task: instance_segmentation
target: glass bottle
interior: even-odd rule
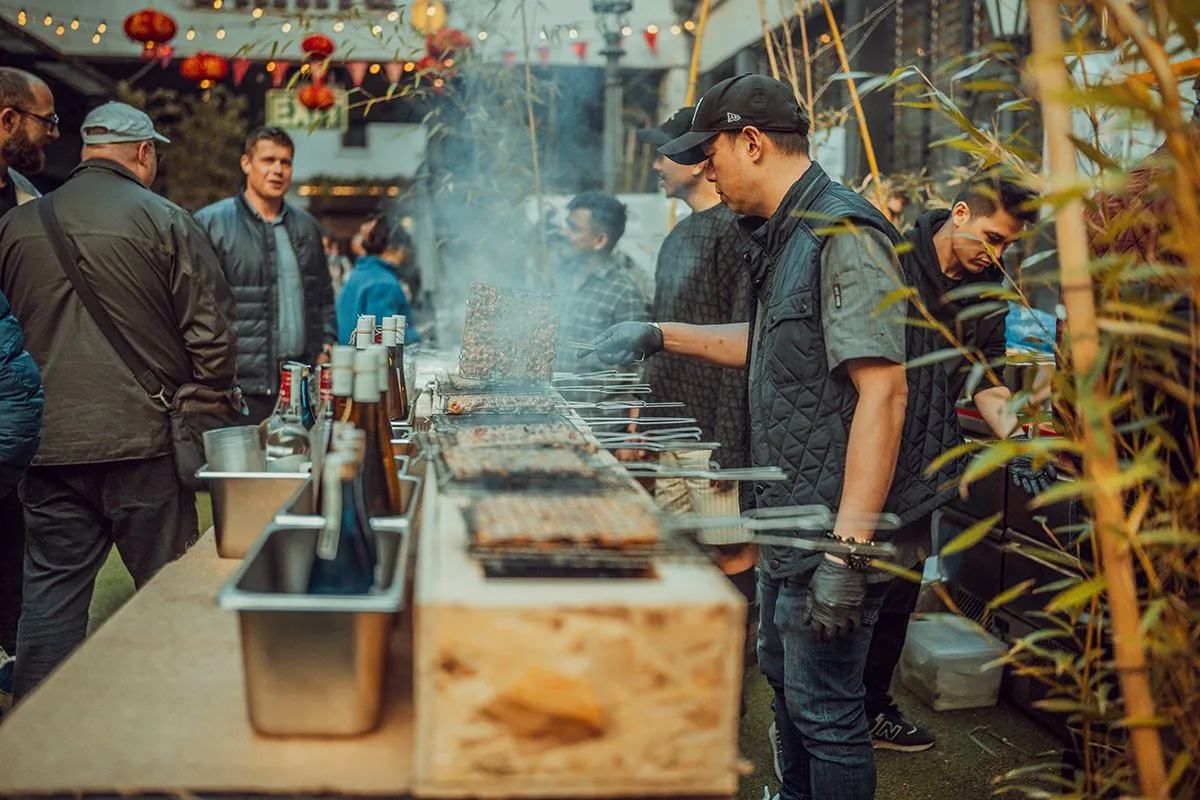
[[[311,398],[311,383],[312,376],[311,369],[307,366],[300,367],[299,394],[300,421],[306,430],[311,430],[317,421]]]
[[[303,381],[301,365],[285,364],[281,370],[279,398],[275,414],[268,420],[265,452],[267,472],[303,472],[311,459],[311,442],[307,430],[301,423],[301,412],[296,387]]]
[[[364,496],[371,516],[392,516],[398,511],[399,496],[391,490],[388,474],[396,470],[388,468],[396,462],[390,456],[390,430],[380,427],[381,413],[379,383],[379,360],[375,349],[362,349],[355,352],[354,363],[354,394],[346,420],[362,431],[365,437],[365,456],[362,469]]]
[[[392,442],[392,427],[386,404],[387,398],[386,388],[388,379],[389,361],[387,348],[379,344],[371,348],[377,358],[381,392],[377,407],[378,427],[382,434],[380,442],[381,454],[388,483],[388,490],[392,506],[398,514],[404,507],[401,483],[399,479],[395,448]]]
[[[318,535],[316,553],[309,579],[308,592],[315,594],[364,594],[370,591],[374,582],[375,567],[371,554],[373,550],[369,545],[370,528],[366,512],[361,506],[356,485],[359,479],[358,460],[352,455],[342,452],[334,452],[327,457],[323,475],[321,511],[326,521]]]
[[[331,356],[330,365],[330,381],[333,400],[331,415],[332,419],[342,421],[346,420],[352,400],[354,381],[354,355],[356,351],[353,346],[340,345],[334,347]]]
[[[316,418],[324,420],[328,420],[332,417],[333,403],[332,380],[332,366],[329,362],[317,366],[318,382],[318,402],[316,408]]]
[[[391,420],[396,421],[408,420],[410,410],[404,372],[404,352],[405,318],[402,314],[385,318],[384,329],[384,345],[388,347],[389,359],[388,413]]]

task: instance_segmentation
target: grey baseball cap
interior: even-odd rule
[[[87,114],[82,125],[83,143],[88,145],[139,142],[153,140],[169,144],[170,140],[155,130],[153,123],[149,116],[142,111],[124,103],[110,102],[97,107]],[[88,133],[89,129],[101,129],[103,131]]]

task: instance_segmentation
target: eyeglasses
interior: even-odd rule
[[[12,110],[23,116],[32,118],[42,123],[48,130],[53,131],[59,127],[60,117],[56,114],[52,114],[48,117],[42,116],[18,107],[12,107]]]

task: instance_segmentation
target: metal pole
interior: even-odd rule
[[[621,35],[619,31],[610,31],[605,33],[605,48],[602,53],[606,59],[605,73],[603,147],[602,169],[604,180],[604,190],[611,195],[616,193],[622,166],[623,92],[619,67],[620,58],[625,54],[621,46]]]

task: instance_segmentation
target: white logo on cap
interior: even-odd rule
[[[727,112],[727,123],[733,123],[741,121],[742,117],[738,114],[731,112]]]

